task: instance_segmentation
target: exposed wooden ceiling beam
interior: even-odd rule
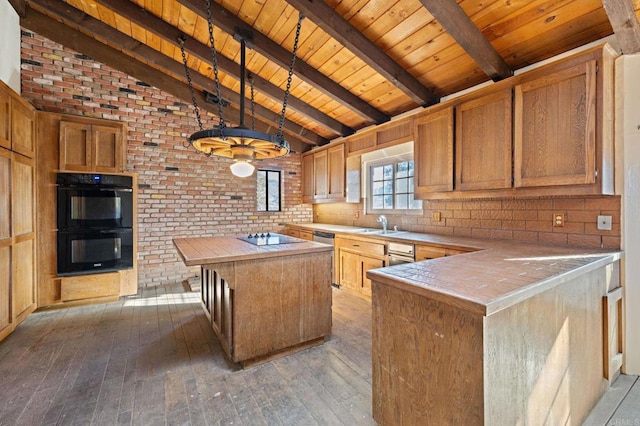
[[[146,62],[155,64],[156,66],[181,80],[186,78],[183,65],[169,57],[147,46],[109,26],[93,18],[81,11],[58,1],[50,0],[31,0],[31,5],[35,8],[46,14],[85,29],[92,35],[96,35],[104,40],[108,40],[111,46]],[[323,145],[327,140],[286,119],[283,131],[295,137],[299,137],[309,144],[314,145]],[[267,124],[277,123],[280,115],[262,106],[256,105],[256,118],[261,119]],[[215,93],[215,86],[213,81],[193,70],[191,74],[195,86],[203,88],[210,92]],[[221,91],[222,96],[236,108],[239,103],[239,94],[223,86]],[[217,113],[217,109],[213,112]]]
[[[329,96],[344,106],[376,123],[381,123],[389,120],[389,116],[378,110],[308,64],[299,58],[295,62],[295,75],[310,84],[316,89]],[[213,23],[227,33],[234,34],[237,28],[253,32],[252,48],[283,68],[288,69],[291,61],[291,53],[261,33],[257,31],[222,6],[212,1],[211,6],[211,12]],[[206,7],[200,0],[176,0],[180,3],[189,8],[206,20],[207,16]]]
[[[634,5],[632,0],[603,0],[602,2],[616,36],[619,46],[624,54],[632,54],[640,52],[640,25],[634,9]]]
[[[119,15],[137,24],[168,42],[178,46],[178,37],[183,37],[185,41],[185,50],[212,66],[212,60],[210,48],[196,40],[185,35],[177,28],[128,0],[94,0]],[[291,94],[288,99],[288,106],[293,110],[324,127],[338,136],[346,136],[352,134],[354,130],[297,98]],[[283,103],[284,91],[258,75],[254,75],[254,87],[275,102]],[[221,70],[233,77],[240,75],[240,65],[218,53],[217,62]]]
[[[448,34],[456,40],[456,41],[489,77],[495,81],[509,77],[513,75],[513,71],[455,0],[420,0],[424,6],[442,26]]]
[[[10,4],[20,17],[24,17],[26,12],[26,1],[24,0],[9,0]]]
[[[142,62],[96,40],[67,25],[32,8],[33,2],[32,0],[26,10],[25,17],[21,18],[21,25],[28,29],[76,51],[91,57],[98,61],[136,78],[175,96],[181,99],[190,100],[191,94],[188,85],[160,71],[153,68]],[[299,138],[288,136],[287,139],[294,151],[301,152],[309,149],[309,145]],[[202,93],[196,91],[195,96],[200,107],[213,113],[217,113],[217,105],[208,104]],[[256,130],[273,133],[276,127],[256,121]],[[239,111],[235,109],[228,109],[229,119],[235,122],[239,122]],[[194,122],[194,131],[196,127]]]
[[[308,17],[324,31],[356,55],[364,62],[396,86],[418,104],[426,106],[435,104],[439,102],[439,98],[430,90],[403,68],[350,23],[340,15],[330,6],[322,0],[287,0],[288,3]]]

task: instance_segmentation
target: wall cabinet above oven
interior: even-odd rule
[[[59,156],[59,169],[67,171],[83,171],[105,173],[118,173],[126,170],[126,127],[125,123],[69,116],[60,121]]]

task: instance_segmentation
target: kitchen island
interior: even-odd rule
[[[228,358],[244,367],[269,358],[322,343],[331,332],[331,290],[333,255],[333,246],[276,234],[260,238],[213,237],[177,238],[172,241],[186,266],[201,266],[201,298],[203,308]]]
[[[613,380],[622,358],[616,318],[619,313],[621,293],[619,267],[621,253],[523,243],[475,240],[475,244],[480,250],[471,253],[369,271],[367,275],[372,281],[373,416],[379,424],[463,424],[467,425],[538,424],[580,424]]]

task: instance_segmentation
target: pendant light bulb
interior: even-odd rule
[[[252,175],[255,169],[255,167],[248,162],[243,160],[240,160],[235,162],[230,166],[231,172],[234,176],[241,177],[247,177]]]

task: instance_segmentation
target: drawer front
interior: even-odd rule
[[[441,247],[429,246],[416,246],[416,261],[438,258],[443,257],[447,255],[447,249]]]
[[[65,277],[61,278],[61,300],[65,301],[78,300],[98,297],[113,296],[118,296],[120,288],[120,275],[118,272],[110,273],[88,275]]]
[[[336,238],[336,247],[342,248],[361,253],[368,255],[381,256],[385,256],[386,252],[385,247],[387,246],[383,243],[372,242],[355,240]]]

